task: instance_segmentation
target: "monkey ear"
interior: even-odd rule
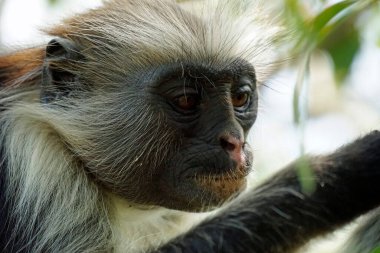
[[[69,95],[78,84],[78,76],[73,69],[72,66],[76,63],[80,62],[83,58],[76,44],[68,39],[58,38],[54,38],[46,45],[46,53],[43,66],[43,70],[41,90],[41,101],[44,103],[48,103],[65,96]]]

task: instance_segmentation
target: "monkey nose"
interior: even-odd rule
[[[243,151],[244,143],[243,141],[236,137],[228,134],[229,135],[225,135],[220,138],[220,143],[223,149],[229,154],[230,158],[236,162],[238,166],[239,167],[245,164],[245,156]]]

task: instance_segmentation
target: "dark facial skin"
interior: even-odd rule
[[[164,171],[159,176],[159,189],[166,195],[168,200],[164,205],[172,208],[189,210],[193,211],[212,208],[235,196],[246,187],[246,176],[249,172],[252,160],[252,153],[246,141],[247,134],[256,119],[257,109],[257,101],[256,82],[253,69],[248,63],[237,63],[220,69],[208,68],[194,65],[174,67],[167,72],[157,86],[151,87],[150,91],[157,100],[164,100],[163,109],[168,119],[168,124],[178,130],[181,141],[180,149],[167,161]]]

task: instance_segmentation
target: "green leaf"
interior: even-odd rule
[[[325,39],[326,41],[330,35],[336,32],[341,32],[339,31],[338,31],[344,24],[348,22],[352,22],[357,19],[360,14],[367,9],[375,5],[375,1],[378,1],[376,0],[364,0],[362,1],[353,1],[355,5],[352,5],[352,8],[346,8],[347,11],[341,12],[339,13],[343,14],[339,16],[334,22],[328,23],[323,27],[320,29],[318,37],[318,44],[324,43]]]
[[[356,1],[348,0],[347,1],[343,1],[335,4],[325,9],[320,13],[313,19],[312,24],[313,29],[315,32],[319,32],[325,25],[337,15],[352,5]]]
[[[380,247],[376,247],[375,249],[370,252],[372,253],[380,253]]]
[[[51,5],[55,5],[61,0],[48,0],[48,3]]]
[[[360,47],[360,37],[359,33],[356,28],[352,25],[346,25],[339,30],[339,33],[335,33],[331,35],[322,48],[324,48],[330,55],[333,61],[335,68],[335,72],[338,83],[342,83],[349,71],[354,59],[358,52]]]
[[[300,4],[298,0],[286,0],[284,5],[285,7],[286,21],[289,22],[289,26],[301,33],[307,30],[308,30],[306,24],[305,17],[301,14],[305,12],[304,11],[301,4]]]
[[[302,156],[297,162],[297,169],[298,179],[299,177],[302,192],[308,195],[313,193],[315,191],[316,187],[316,182],[314,172],[311,168],[309,162],[306,157]]]

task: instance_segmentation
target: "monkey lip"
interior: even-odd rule
[[[196,175],[189,178],[191,178],[197,181],[202,181],[200,182],[207,181],[237,181],[242,180],[246,178],[247,174],[237,175],[215,175],[210,174],[206,175]]]
[[[244,180],[248,175],[250,171],[251,170],[247,167],[243,166],[238,168],[228,170],[221,173],[214,172],[202,173],[198,173],[187,177],[191,179],[199,182],[212,181],[237,181]]]
[[[201,186],[217,192],[225,192],[223,195],[238,191],[240,189],[245,186],[247,174],[248,175],[250,171],[244,168],[240,168],[238,169],[230,170],[230,171],[218,174],[214,173],[201,174],[197,174],[190,177],[197,184]]]
[[[217,202],[223,202],[229,199],[239,193],[245,189],[247,180],[246,177],[248,173],[244,173],[240,171],[232,174],[232,172],[220,174],[195,175],[191,177],[197,185],[203,189],[208,191],[212,193]]]

